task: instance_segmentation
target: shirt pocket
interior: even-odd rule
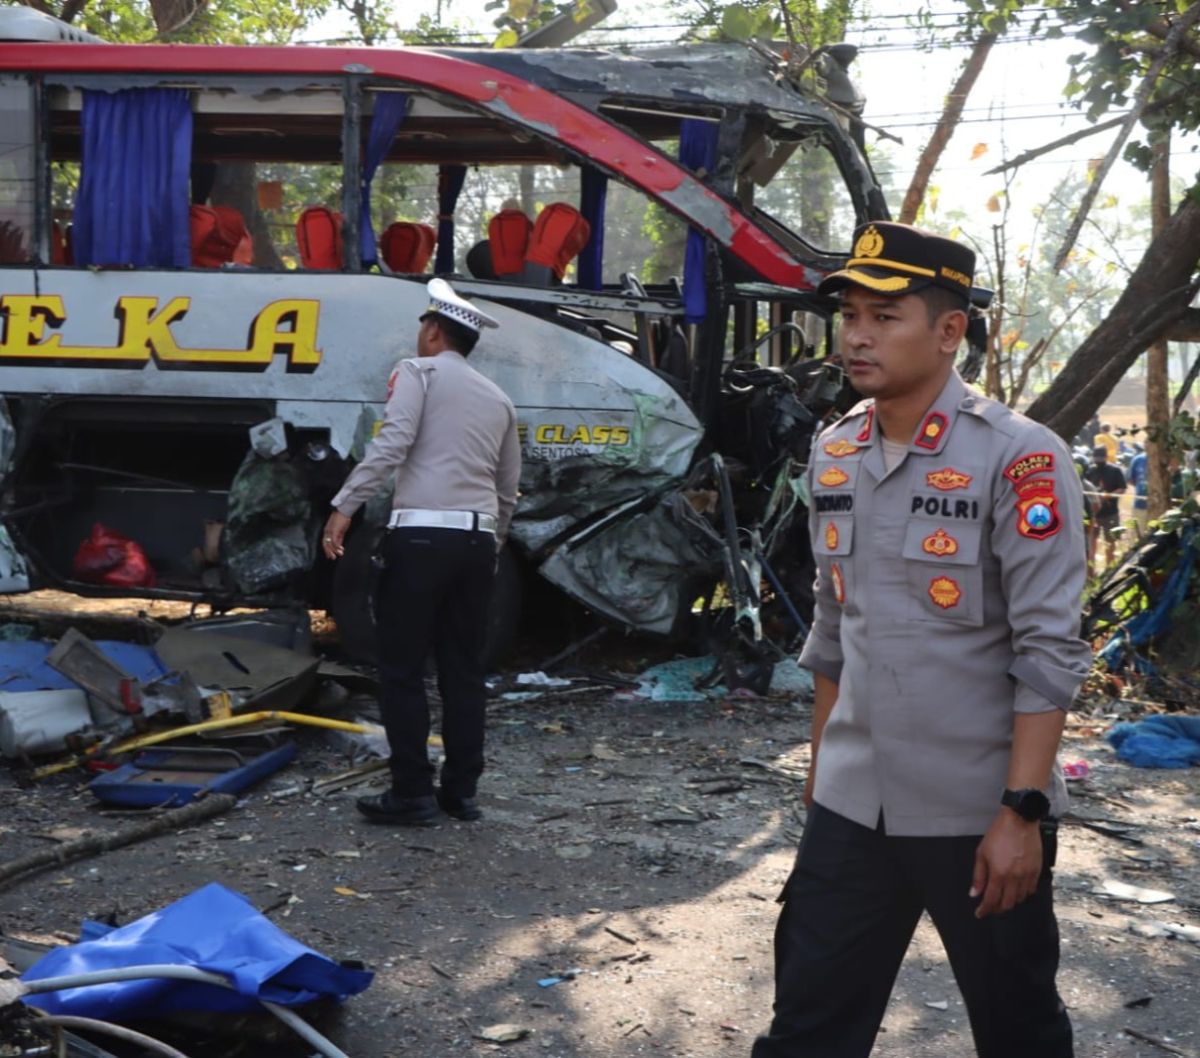
[[[913,518],[908,522],[902,553],[905,564],[910,594],[910,617],[920,621],[948,622],[976,627],[983,624],[982,571],[980,560],[982,525],[938,521]]]

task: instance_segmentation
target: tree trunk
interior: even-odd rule
[[[1068,442],[1100,407],[1117,384],[1148,346],[1185,314],[1196,289],[1192,279],[1200,243],[1200,203],[1187,195],[1164,228],[1152,241],[1110,313],[1073,354],[1051,386],[1033,402],[1026,414],[1038,421],[1045,422]]]
[[[535,218],[536,204],[535,169],[534,165],[521,165],[518,171],[519,200],[521,209],[531,220]]]
[[[282,263],[265,220],[258,206],[256,168],[254,162],[240,162],[227,161],[219,163],[211,197],[213,204],[230,206],[240,211],[253,240],[253,263],[256,268],[282,269]]]
[[[1154,428],[1165,428],[1170,416],[1169,394],[1168,342],[1161,337],[1148,350],[1146,382],[1146,407],[1148,430],[1146,447],[1147,461],[1147,516],[1152,519],[1160,517],[1170,505],[1170,475],[1166,439],[1157,435]],[[1154,146],[1154,164],[1151,187],[1151,218],[1153,235],[1159,235],[1170,220],[1169,152],[1170,134]]]
[[[996,33],[984,33],[978,39],[964,65],[962,72],[947,98],[944,110],[928,143],[922,153],[907,192],[898,218],[901,223],[913,224],[924,198],[930,178],[960,119],[967,98],[974,85],[997,38]]]

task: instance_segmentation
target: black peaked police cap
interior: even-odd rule
[[[856,228],[852,254],[843,268],[828,275],[817,287],[820,295],[834,294],[850,285],[857,285],[888,296],[902,296],[935,284],[970,299],[976,255],[971,249],[952,240],[900,223],[874,221]]]

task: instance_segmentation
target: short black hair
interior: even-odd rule
[[[479,340],[479,333],[463,324],[439,313],[431,312],[422,317],[422,320],[431,319],[436,322],[447,345],[465,357],[469,355]]]
[[[931,327],[935,324],[942,314],[949,311],[958,311],[967,312],[969,308],[968,300],[957,292],[941,286],[931,284],[915,292],[915,295],[925,303],[929,323]]]

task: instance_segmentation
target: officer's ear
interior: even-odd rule
[[[939,350],[945,354],[952,355],[956,354],[965,336],[968,323],[967,311],[958,309],[947,309],[939,314],[935,323],[934,330],[938,340]]]

